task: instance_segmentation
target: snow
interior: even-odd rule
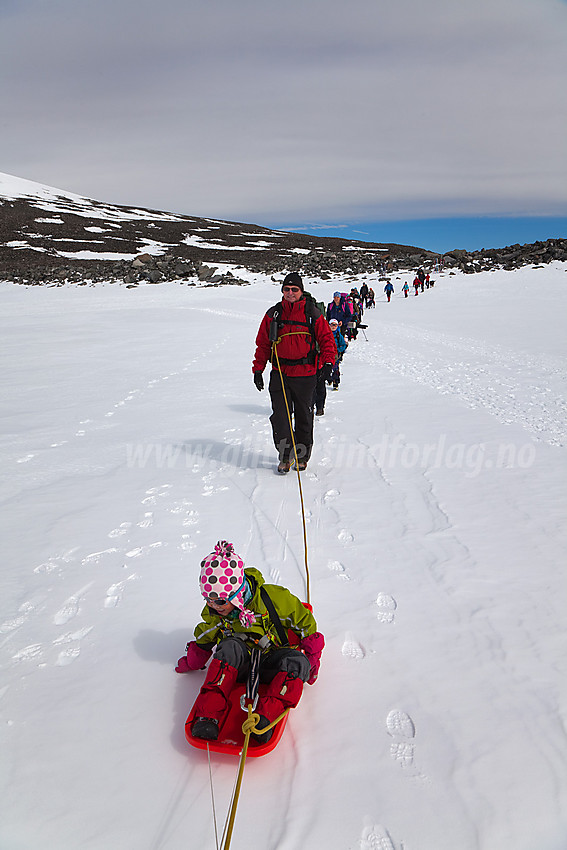
[[[369,327],[346,353],[339,392],[329,392],[325,416],[316,419],[314,456],[303,476],[312,604],[327,643],[318,683],[307,688],[276,751],[247,763],[231,848],[367,850],[562,850],[567,844],[567,754],[565,726],[565,349],[566,265],[468,275],[438,274],[434,290],[404,299],[394,275],[395,298],[387,305],[376,275],[377,307],[364,315]],[[267,578],[305,598],[305,569],[297,475],[275,475],[267,393],[254,389],[250,366],[257,327],[266,308],[277,300],[280,287],[260,275],[248,275],[250,286],[208,288],[179,285],[23,287],[1,282],[2,400],[1,481],[3,561],[0,583],[0,745],[0,847],[12,850],[180,849],[215,846],[207,756],[184,742],[184,723],[204,673],[179,676],[173,670],[199,616],[198,563],[218,539],[226,539]],[[236,760],[211,756],[217,820],[221,831],[236,776]],[[322,301],[355,281],[338,278],[308,287]]]

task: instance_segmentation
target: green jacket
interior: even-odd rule
[[[246,607],[258,615],[256,624],[245,628],[238,619],[222,618],[206,605],[201,614],[203,619],[195,628],[194,633],[197,644],[206,649],[212,648],[224,638],[233,634],[248,634],[258,639],[267,634],[274,646],[281,647],[281,642],[260,595],[260,587],[264,585],[285,630],[291,629],[300,640],[318,630],[314,616],[295,595],[285,588],[277,585],[265,584],[263,576],[257,569],[251,567],[244,570],[245,575],[250,581],[254,595]]]

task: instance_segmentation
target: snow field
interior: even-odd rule
[[[369,327],[346,351],[339,392],[329,392],[324,417],[315,419],[315,454],[302,478],[307,520],[312,604],[327,643],[319,680],[304,696],[274,754],[247,763],[232,850],[259,843],[268,850],[326,847],[338,850],[560,850],[567,838],[564,701],[565,423],[564,264],[473,276],[440,276],[434,289],[408,299],[385,300],[376,279],[377,307],[364,315]],[[278,286],[256,278],[249,288],[189,288],[184,286],[23,288],[0,284],[4,410],[1,448],[4,557],[0,617],[0,739],[2,743],[0,846],[15,850],[41,846],[49,850],[213,847],[214,839],[206,754],[187,746],[182,728],[203,676],[173,673],[199,615],[198,562],[223,537],[269,580],[305,597],[302,530],[296,475],[276,476],[268,395],[253,388],[250,368],[254,339],[263,311],[278,299]],[[235,762],[215,755],[212,766],[218,817],[222,825],[235,777]],[[353,282],[338,280],[308,287],[324,301]]]

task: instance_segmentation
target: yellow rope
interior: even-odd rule
[[[242,726],[244,737],[243,747],[240,758],[238,772],[233,796],[222,839],[223,843],[222,850],[229,850],[235,820],[238,801],[242,782],[249,743],[250,735],[257,727],[260,715],[253,713],[252,704],[247,705],[248,715]],[[310,603],[310,578],[308,562],[307,534],[304,504],[297,452],[290,410],[276,346],[280,339],[272,345],[272,358],[275,357],[280,377],[292,440],[300,497],[303,528],[307,603]],[[290,709],[288,707],[276,720],[261,729],[262,734],[273,728],[283,719]],[[306,332],[292,332],[298,334]]]
[[[240,758],[239,767],[231,806],[223,834],[223,841],[222,850],[229,850],[235,820],[238,801],[242,782],[250,735],[256,728],[260,718],[259,714],[253,712],[252,704],[248,704],[247,709],[248,715],[242,726],[242,730],[244,734],[244,743]],[[274,721],[269,725],[261,729],[262,734],[277,725],[284,717],[290,711],[289,707]]]
[[[306,601],[310,605],[310,578],[308,560],[307,534],[304,504],[301,480],[299,472],[299,464],[290,411],[282,373],[277,350],[277,345],[282,337],[280,337],[277,342],[273,343],[272,349],[275,356],[278,369],[286,408],[293,447],[300,498],[302,519],[304,543],[304,552],[306,579]]]

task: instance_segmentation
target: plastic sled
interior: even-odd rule
[[[191,725],[195,715],[193,707],[186,721],[185,728],[185,733],[187,741],[196,748],[240,757],[244,743],[244,734],[241,727],[247,716],[247,712],[241,708],[240,697],[246,693],[246,683],[237,683],[231,692],[228,710],[220,725],[218,740],[213,741],[194,737],[191,733]],[[253,743],[254,735],[250,735],[247,757],[259,757],[271,752],[277,745],[284,732],[289,712],[288,712],[275,728],[269,741],[264,744]],[[264,692],[267,686],[260,683],[259,690],[261,696]]]

